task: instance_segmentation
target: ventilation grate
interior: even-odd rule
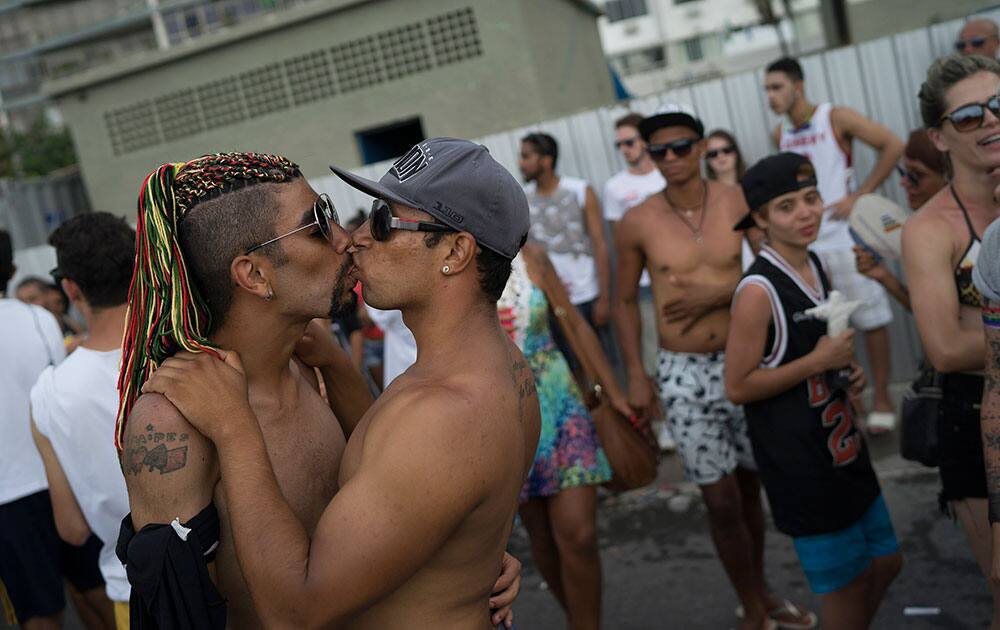
[[[155,102],[156,113],[159,120],[164,140],[169,141],[188,136],[201,132],[204,128],[200,118],[193,89],[187,89],[158,98]]]
[[[242,122],[254,118],[361,89],[481,55],[483,49],[473,8],[468,7],[337,45],[327,50],[317,50],[217,80],[105,112],[105,122],[114,154],[118,155]]]
[[[334,67],[336,71],[340,89],[344,92],[356,90],[378,84],[385,80],[375,38],[368,37],[355,40],[333,47],[331,53]]]
[[[291,91],[292,100],[295,105],[301,105],[333,96],[335,92],[331,67],[325,51],[315,51],[315,52],[290,59],[285,62],[285,69]]]
[[[436,62],[439,66],[449,64],[482,55],[483,50],[474,13],[472,7],[468,7],[428,19],[427,24]]]
[[[240,75],[241,84],[246,102],[248,112],[251,118],[286,109],[290,106],[288,94],[285,84],[281,65],[276,63],[258,69],[246,72]]]
[[[386,74],[389,80],[393,80],[428,70],[432,67],[432,63],[423,24],[415,23],[380,33],[378,37]]]
[[[240,88],[236,78],[230,77],[202,85],[197,88],[197,95],[202,107],[206,128],[211,129],[244,121],[247,117]]]
[[[158,144],[162,141],[156,121],[153,104],[149,101],[144,101],[108,112],[104,116],[113,151],[117,155],[134,151]]]

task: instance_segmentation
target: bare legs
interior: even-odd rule
[[[740,628],[754,629],[763,627],[768,611],[763,573],[763,516],[760,505],[759,485],[754,474],[749,471],[727,475],[716,483],[700,486],[707,509],[711,534],[721,561],[742,603],[745,615]]]
[[[567,613],[570,630],[595,630],[600,627],[601,591],[601,569],[596,536],[596,488],[591,485],[567,489],[552,497],[532,499],[521,505],[520,514],[529,535],[532,557],[557,600]]]
[[[866,349],[871,371],[873,386],[873,411],[892,412],[894,408],[889,393],[889,384],[891,364],[889,333],[888,327],[884,326],[864,333]]]
[[[1000,589],[990,580],[992,540],[988,514],[987,499],[973,498],[967,498],[961,500],[949,502],[949,508],[956,516],[969,541],[970,546],[991,591],[993,598],[993,618],[990,630],[1000,630]]]

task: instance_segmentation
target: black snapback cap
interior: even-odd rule
[[[689,108],[677,103],[668,103],[661,106],[655,113],[641,121],[639,125],[639,131],[644,141],[648,143],[653,132],[664,127],[679,126],[688,128],[694,131],[700,139],[704,137],[704,125]]]
[[[776,197],[808,187],[818,185],[814,175],[807,179],[799,179],[801,166],[806,165],[812,166],[809,159],[801,155],[789,152],[784,152],[761,159],[748,170],[740,181],[750,212],[734,226],[734,230],[741,231],[757,226],[752,214]]]

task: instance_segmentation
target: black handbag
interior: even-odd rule
[[[937,467],[939,459],[939,446],[937,429],[942,397],[942,376],[927,363],[923,363],[917,377],[903,395],[901,409],[901,427],[900,448],[901,456],[905,459],[917,462],[929,467]]]

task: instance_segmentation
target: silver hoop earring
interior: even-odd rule
[[[450,272],[450,267],[447,265],[445,265],[442,269],[442,273],[445,274],[451,273]]]

